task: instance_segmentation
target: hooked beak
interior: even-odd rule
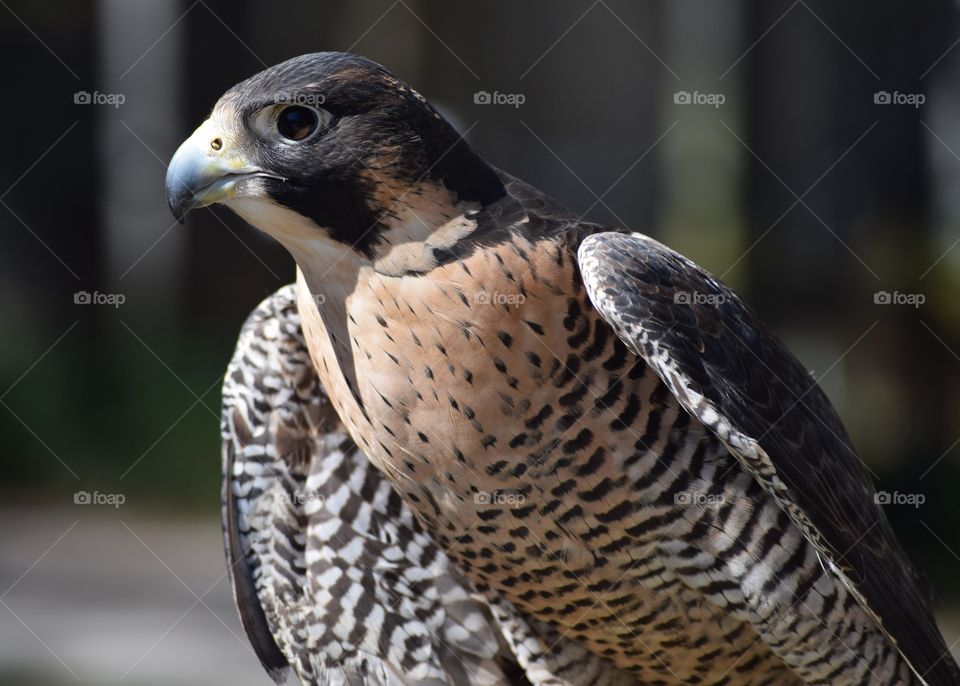
[[[178,222],[183,223],[185,215],[192,209],[227,200],[235,196],[239,182],[252,177],[284,178],[253,166],[243,155],[234,142],[233,138],[219,131],[215,123],[209,118],[177,149],[168,167],[165,182],[166,198],[170,211]]]

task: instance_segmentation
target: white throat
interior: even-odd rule
[[[328,232],[306,217],[269,199],[258,197],[235,197],[226,204],[250,224],[274,237],[292,254],[298,266],[298,282],[302,281],[311,297],[305,301],[298,295],[298,306],[305,331],[310,324],[314,335],[306,337],[314,362],[320,367],[335,370],[336,378],[324,380],[334,388],[351,389],[355,399],[359,401],[348,317],[350,300],[360,284],[366,282],[373,273],[371,262],[356,251],[329,237]],[[336,357],[335,364],[323,365],[320,360],[331,354]]]
[[[448,249],[477,229],[476,213],[480,206],[474,203],[452,206],[449,192],[428,186],[416,194],[406,191],[395,198],[388,212],[384,212],[381,222],[384,228],[370,260],[348,246],[329,237],[329,232],[308,218],[270,199],[259,196],[237,196],[225,203],[249,223],[278,240],[292,255],[303,273],[313,293],[332,298],[345,298],[357,285],[356,277],[367,267],[387,276],[398,276],[411,272],[425,272],[437,266],[436,249]]]
[[[330,237],[327,231],[308,218],[271,200],[260,197],[235,197],[225,204],[246,221],[276,239],[290,252],[304,276],[307,284],[318,302],[327,300],[344,303],[357,286],[359,276],[364,269],[370,269],[371,262],[355,251]]]

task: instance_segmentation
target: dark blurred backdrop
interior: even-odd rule
[[[228,86],[269,65],[306,51],[355,51],[379,61],[438,105],[486,159],[545,190],[590,219],[647,232],[691,257],[737,288],[820,379],[890,504],[885,507],[905,546],[934,583],[949,644],[960,638],[960,525],[960,303],[960,97],[960,31],[955,4],[940,0],[829,3],[821,0],[734,2],[587,0],[388,1],[114,0],[68,2],[0,0],[0,49],[4,78],[0,167],[0,306],[6,326],[0,344],[0,418],[3,446],[0,594],[0,683],[265,683],[230,609],[216,527],[219,502],[218,389],[239,325],[256,302],[293,277],[293,262],[282,249],[221,208],[193,213],[185,228],[174,223],[162,200],[165,162]]]

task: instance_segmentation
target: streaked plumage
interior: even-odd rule
[[[303,340],[291,285],[270,296],[253,312],[243,328],[223,387],[223,515],[228,567],[243,625],[262,663],[278,684],[284,681],[288,664],[303,684],[399,684],[468,686],[503,683],[566,686],[630,683],[610,665],[544,626],[530,625],[504,600],[489,605],[478,599],[403,502],[347,435],[319,384]]]
[[[167,193],[176,214],[200,202],[223,202],[286,246],[298,263],[297,308],[311,361],[338,417],[465,579],[494,606],[502,603],[645,683],[808,684],[957,684],[960,676],[938,630],[922,585],[873,499],[873,489],[831,405],[800,364],[735,295],[694,264],[645,236],[587,224],[535,189],[485,164],[420,96],[371,61],[325,52],[280,64],[231,89],[171,162]],[[311,129],[284,136],[290,93],[324,100]]]

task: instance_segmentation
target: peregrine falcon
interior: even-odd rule
[[[499,611],[510,613],[545,647],[532,666],[553,654],[552,635],[611,666],[592,683],[683,684],[960,684],[960,673],[937,627],[925,586],[895,539],[840,419],[809,373],[736,294],[695,264],[645,235],[586,223],[547,195],[485,162],[423,97],[376,63],[350,54],[318,52],[273,66],[225,92],[206,121],[176,151],[167,174],[167,200],[178,219],[194,207],[220,202],[285,246],[297,263],[296,302],[253,315],[228,381],[227,402],[249,395],[246,406],[225,407],[227,535],[238,599],[248,631],[267,667],[293,663],[307,680],[345,659],[349,674],[442,675],[451,658],[467,655],[490,674],[531,660],[511,649],[512,621],[499,651],[491,640]],[[330,493],[323,504],[261,515],[261,494],[314,486]],[[367,616],[388,613],[386,594],[412,599],[395,620],[413,632],[407,653]],[[425,581],[429,593],[411,593],[397,576],[378,571],[396,564]],[[470,621],[478,627],[472,643],[445,639]],[[275,365],[300,369],[300,380],[279,383]],[[398,551],[375,531],[405,530]],[[394,492],[410,511],[376,508]],[[365,490],[356,483],[372,473],[386,481]],[[273,345],[292,352],[269,359]]]

